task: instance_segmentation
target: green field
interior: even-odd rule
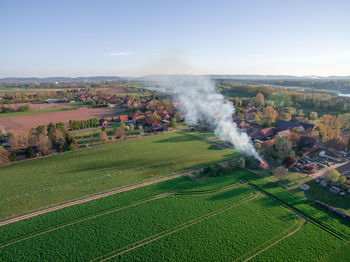
[[[9,117],[14,117],[18,116],[31,115],[44,113],[48,113],[60,111],[77,109],[82,106],[83,106],[83,103],[79,103],[72,103],[67,106],[67,105],[61,107],[57,107],[41,109],[31,110],[20,112],[1,113],[0,114],[0,118]]]
[[[102,261],[109,260],[132,261],[244,261],[248,259],[262,261],[319,261],[323,259],[330,260],[336,258],[340,261],[345,261],[342,251],[347,240],[333,234],[311,220],[314,216],[305,218],[278,201],[274,196],[280,196],[285,200],[289,199],[283,192],[289,192],[273,185],[268,182],[244,171],[240,171],[228,176],[195,180],[184,177],[125,192],[56,211],[0,227],[0,261],[36,261],[40,260],[61,261]],[[275,194],[270,196],[249,183],[253,183]],[[316,216],[329,214],[322,210],[318,210]],[[339,231],[343,224],[338,220]],[[304,203],[312,209],[309,203]],[[243,175],[247,179],[240,179]]]
[[[0,219],[52,204],[77,198],[110,189],[150,179],[208,163],[236,157],[238,153],[232,150],[221,150],[202,139],[185,134],[174,133],[141,138],[119,143],[110,144],[56,155],[37,159],[23,161],[0,167]]]

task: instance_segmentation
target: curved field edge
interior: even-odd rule
[[[350,222],[341,217],[335,215],[318,206],[313,203],[298,196],[259,176],[255,174],[250,172],[243,176],[243,178],[254,186],[259,190],[276,201],[305,218],[311,223],[315,224],[317,226],[321,229],[338,238],[344,240],[350,240]]]
[[[325,257],[322,261],[339,262],[345,262],[349,261],[350,255],[350,241],[348,241],[348,242],[341,246]]]
[[[7,166],[0,167],[0,215],[2,219],[27,212],[31,210],[97,193],[157,177],[190,168],[199,167],[214,162],[229,159],[238,155],[234,150],[219,150],[205,140],[184,134],[175,133],[140,138],[120,143],[115,143],[87,149],[64,153],[48,157],[15,163]]]
[[[321,230],[315,225],[311,223],[307,223],[303,228],[294,234],[283,240],[267,250],[257,256],[249,261],[272,261],[277,259],[281,261],[319,261],[326,256],[335,249],[339,247],[343,242],[325,231]]]

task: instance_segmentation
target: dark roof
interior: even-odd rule
[[[302,125],[304,129],[314,129],[315,125],[311,123],[307,123],[303,122],[300,124]]]
[[[290,129],[290,130],[296,127],[300,127],[303,125],[300,123],[294,122],[281,120],[277,120],[276,122],[276,126],[279,131]]]

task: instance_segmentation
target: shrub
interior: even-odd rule
[[[9,161],[9,154],[7,150],[1,146],[0,147],[0,165],[7,164]]]
[[[316,169],[314,165],[308,164],[306,165],[304,165],[303,168],[304,172],[308,174],[311,174],[315,173]]]
[[[99,136],[100,140],[104,143],[108,142],[109,140],[109,139],[105,131],[102,131]]]
[[[34,157],[34,151],[32,147],[28,146],[25,151],[25,154],[26,158],[29,158],[27,159],[32,158]]]
[[[9,160],[12,162],[16,160],[16,153],[12,151],[12,152],[9,153]]]

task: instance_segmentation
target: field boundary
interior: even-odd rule
[[[330,228],[325,225],[320,221],[317,219],[306,214],[301,210],[289,204],[283,200],[272,194],[268,192],[259,186],[255,184],[250,181],[245,177],[241,177],[248,182],[248,184],[263,194],[270,198],[299,216],[305,219],[328,233],[341,240],[344,240],[344,236],[340,233]]]
[[[105,261],[121,255],[145,245],[158,240],[172,234],[191,226],[204,221],[210,218],[222,213],[226,211],[244,204],[257,198],[263,195],[259,192],[258,195],[254,195],[246,199],[228,207],[213,211],[206,214],[193,219],[186,222],[164,231],[148,237],[125,246],[95,258],[89,261],[97,261],[95,260]],[[108,255],[112,254],[117,252],[119,253],[109,256]]]

